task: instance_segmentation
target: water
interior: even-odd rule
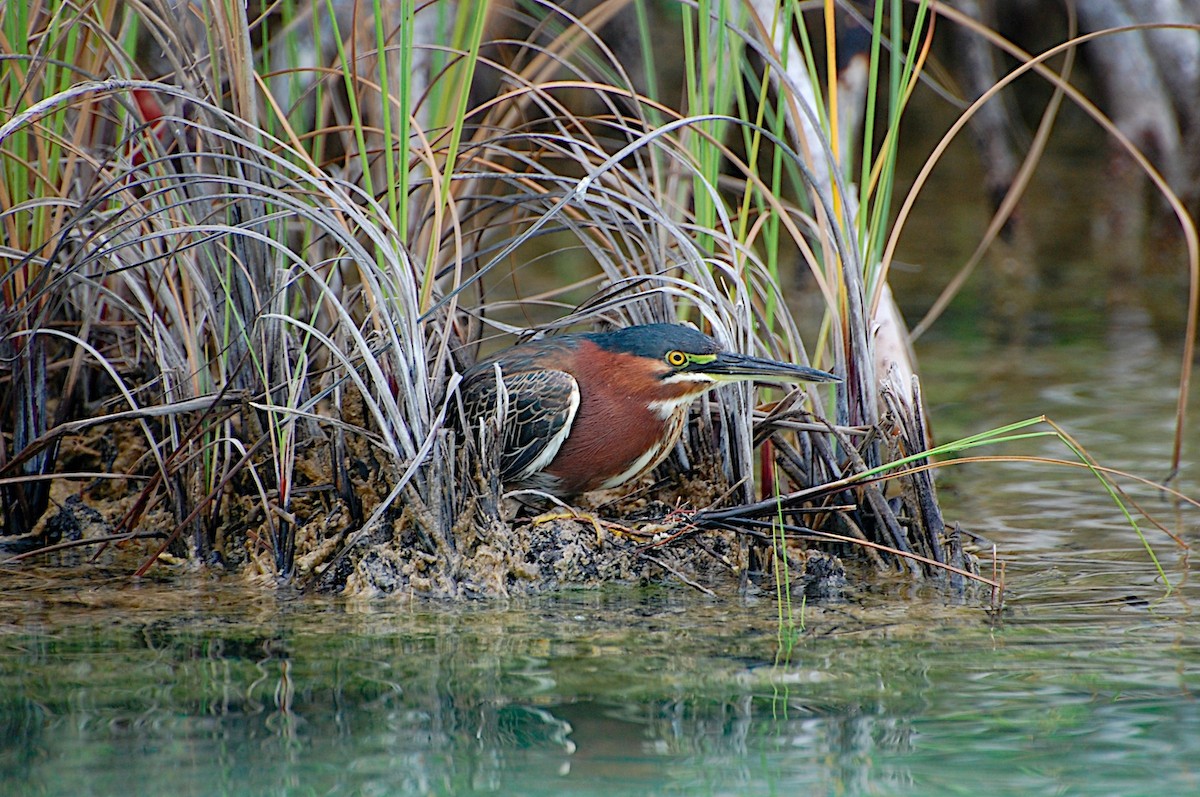
[[[948,515],[996,543],[1007,568],[1007,607],[999,614],[928,587],[873,585],[838,603],[796,607],[796,633],[780,635],[777,604],[766,596],[702,596],[684,587],[612,588],[530,600],[452,605],[271,595],[198,576],[132,587],[119,575],[86,583],[33,569],[5,574],[0,658],[0,793],[27,795],[570,795],[995,794],[1148,795],[1200,793],[1200,643],[1185,552],[1149,523],[1143,529],[1173,587],[1170,592],[1122,514],[1086,470],[1018,463],[952,466],[939,476]],[[999,349],[988,354],[993,370],[969,367],[980,358],[934,344],[925,347],[927,385],[946,438],[1044,411],[1063,424],[1103,463],[1142,474],[1164,473],[1171,442],[1171,381],[1177,365],[1169,354],[1142,360],[1129,379],[1108,379],[1103,350],[1025,350],[1011,363]],[[1182,537],[1194,542],[1198,516],[1132,484],[1129,492]],[[1065,458],[1058,440],[1045,437],[1007,451]],[[1005,400],[981,407],[972,397],[994,393]]]
[[[1189,620],[1137,603],[1077,605],[1072,617],[1042,621],[1033,610],[994,626],[980,608],[946,606],[933,594],[880,605],[807,608],[805,634],[782,662],[770,602],[701,599],[674,589],[635,593],[621,589],[504,606],[398,608],[307,600],[262,602],[252,610],[196,611],[212,587],[196,584],[163,599],[161,609],[135,611],[111,605],[78,611],[72,624],[7,630],[3,651],[3,790],[11,794],[577,794],[1134,794],[1195,794],[1200,718],[1194,698],[1200,654]]]

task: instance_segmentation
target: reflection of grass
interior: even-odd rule
[[[181,780],[180,791],[236,776],[237,792],[268,792],[292,789],[298,772],[312,790],[403,790],[404,777],[468,793],[486,779],[505,793],[528,793],[556,780],[538,766],[563,762],[565,721],[572,726],[572,775],[593,763],[619,762],[600,788],[652,790],[658,782],[693,794],[699,781],[725,792],[763,794],[804,781],[847,790],[901,783],[919,793],[962,787],[964,770],[1002,791],[1017,781],[1026,793],[1044,793],[1090,767],[1102,789],[1128,784],[1152,765],[1173,785],[1194,755],[1179,731],[1195,723],[1191,704],[1179,696],[1195,679],[1195,650],[1179,646],[1178,629],[1136,620],[1114,627],[1092,618],[1074,627],[1030,622],[993,630],[961,612],[922,620],[913,634],[874,616],[875,637],[840,612],[814,624],[836,632],[799,647],[790,667],[768,667],[774,632],[751,606],[626,595],[624,600],[596,595],[522,604],[507,612],[477,607],[470,611],[339,611],[304,601],[274,615],[272,636],[258,634],[262,618],[240,612],[163,627],[160,615],[97,620],[92,632],[23,638],[0,658],[6,750],[25,754],[14,767],[26,789],[62,791],[54,774],[107,785],[115,768],[150,792]],[[208,582],[177,605],[212,599],[250,605],[250,593],[224,596]],[[41,666],[28,666],[34,650]]]
[[[777,614],[778,618],[778,650],[776,656],[776,664],[789,662],[793,648],[805,631],[804,611],[806,606],[807,594],[801,593],[798,621],[794,613],[788,540],[785,531],[785,523],[782,510],[782,503],[778,503],[779,509],[775,522],[771,527],[771,558],[776,589]]]

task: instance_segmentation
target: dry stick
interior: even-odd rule
[[[814,434],[809,436],[814,452],[819,455],[827,472],[832,476],[843,473],[828,439],[825,434]],[[849,488],[851,480],[843,477],[833,483],[841,483],[838,488],[828,491],[830,495],[843,492],[849,500],[845,502],[857,506],[858,502],[857,498]],[[849,527],[857,534],[862,536],[862,532],[855,523],[850,522]],[[829,421],[822,418],[818,420],[824,424],[825,428],[829,429]],[[848,513],[842,515],[843,522],[850,520]],[[884,569],[881,561],[877,563]],[[879,560],[877,554],[875,560]]]
[[[805,458],[789,443],[783,440],[779,434],[772,434],[768,439],[772,441],[776,452],[776,462],[793,484],[810,484],[815,481],[812,474],[805,469]],[[807,459],[811,463],[811,456]]]
[[[645,553],[638,554],[643,558],[671,573],[681,580],[685,584],[706,594],[712,597],[716,597],[716,593],[710,589],[690,579],[685,576],[675,568],[660,560]]]
[[[906,553],[882,544],[815,529],[784,524],[782,528],[797,535],[807,535],[851,544],[860,543],[870,548],[889,553],[896,556],[965,577],[996,589],[1002,589],[1002,582],[984,577],[975,573],[943,563],[937,562],[927,557],[911,552]],[[768,539],[768,535],[763,531],[741,528],[730,525],[721,527],[733,532],[754,536],[761,539]],[[749,520],[745,523],[767,527],[767,522],[759,520]],[[1004,569],[1004,563],[1000,562],[1000,574]]]
[[[164,485],[166,477],[161,468],[154,473],[133,504],[117,524],[118,529],[134,523],[146,510],[149,504],[151,495],[160,485]],[[226,397],[231,400],[237,398],[244,401],[245,395],[237,391],[228,390],[228,397],[224,390],[218,396],[205,398],[206,403],[197,408],[205,411],[215,408],[224,402]],[[193,438],[198,432],[204,416],[200,416],[185,433],[181,439],[186,440]],[[169,468],[185,450],[181,447],[171,453],[164,461],[164,468]],[[230,409],[224,414],[216,418],[216,423],[220,423],[233,415],[234,410]],[[191,400],[170,406],[193,405],[197,400]],[[96,557],[105,550],[105,546],[96,552]],[[207,499],[200,507],[207,505]],[[127,415],[130,413],[119,413],[119,415]],[[110,418],[115,416],[104,416]]]
[[[700,537],[696,536],[692,542],[702,551],[718,562],[732,573],[739,573],[739,568],[725,556],[715,551]]]
[[[935,558],[940,562],[946,562],[947,558],[940,539],[945,534],[945,522],[937,498],[931,470],[922,470],[913,475],[913,480],[917,487],[917,492],[925,533]],[[928,451],[930,447],[926,432],[927,428],[923,413],[923,399],[918,376],[913,375],[911,384],[912,406],[912,441],[917,451]],[[926,458],[914,464],[928,464],[930,459]]]
[[[930,469],[921,469],[898,477],[906,487],[906,493],[910,493],[916,515],[915,519],[920,523],[919,536],[927,544],[934,559],[944,564],[947,560],[939,538],[944,532],[944,523],[935,498],[935,492]],[[885,384],[881,393],[897,423],[903,448],[901,457],[930,449],[925,437],[923,419],[920,413],[921,399],[918,379],[913,375],[911,387],[911,403],[890,384]],[[929,463],[927,457],[911,463],[918,467]]]
[[[264,447],[269,439],[268,435],[264,435],[248,448],[238,462],[231,468],[217,485],[204,499],[200,501],[184,520],[177,524],[175,528],[164,542],[138,570],[134,572],[135,577],[142,577],[191,522],[220,495],[230,481],[239,473],[241,469],[260,448]],[[265,515],[270,519],[270,512]]]
[[[862,486],[871,510],[875,516],[886,527],[911,574],[915,576],[923,575],[914,558],[916,556],[909,546],[904,532],[876,482],[872,481]],[[852,445],[848,437],[830,425],[829,430],[839,441],[851,462],[859,473],[869,470],[859,454],[857,448]]]
[[[848,476],[826,484],[797,491],[787,495],[723,510],[703,510],[694,514],[689,521],[689,528],[685,528],[672,538],[682,535],[699,527],[725,527],[725,521],[745,522],[756,515],[776,514],[782,507],[788,511],[802,509],[793,505],[800,501],[809,501],[840,492],[863,481],[856,476]],[[808,530],[809,533],[833,540],[851,543],[859,543],[870,548],[890,553],[904,560],[915,575],[920,575],[920,571],[913,562],[922,562],[937,568],[958,572],[954,568],[919,555],[906,548],[896,548],[862,539],[816,530]],[[818,447],[828,448],[821,437],[816,437]],[[884,478],[876,476],[866,483],[874,487],[874,481]],[[809,508],[808,511],[829,511],[829,509]],[[849,449],[848,441],[843,440],[842,444]],[[874,492],[881,499],[877,486]],[[972,574],[966,574],[973,579],[978,577]]]
[[[875,547],[871,545],[864,532],[848,513],[843,513],[840,517],[841,521],[849,528],[852,537],[859,542],[863,544],[863,549],[881,572],[885,572],[891,569]]]
[[[778,452],[769,460],[764,459],[763,468],[777,463],[787,474],[795,484],[812,484],[816,479],[805,466],[805,460],[792,444],[779,433],[779,421],[787,415],[798,414],[802,412],[796,405],[801,392],[797,390],[789,393],[760,418],[756,411],[753,426],[755,433],[752,445],[763,445],[763,450]],[[809,456],[806,460],[811,461],[812,446],[809,438],[803,437],[809,444],[804,447]]]
[[[0,562],[0,566],[16,563],[38,555],[92,545],[107,545],[111,543],[119,543],[133,539],[145,539],[165,536],[165,532],[157,531],[142,531],[140,532],[130,532],[78,540],[71,540],[50,545],[15,555]]]
[[[63,436],[83,431],[95,426],[129,420],[142,420],[214,408],[218,406],[241,404],[242,398],[238,392],[230,391],[229,393],[213,394],[172,403],[167,405],[129,410],[96,417],[64,422],[46,431],[5,464],[3,470],[10,470],[33,456],[46,446]]]

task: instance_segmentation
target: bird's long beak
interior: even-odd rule
[[[840,377],[818,369],[735,353],[719,353],[713,361],[697,369],[717,381],[732,381],[753,378],[776,381],[833,382],[841,382]]]

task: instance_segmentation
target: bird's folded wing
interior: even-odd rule
[[[507,395],[507,411],[503,419],[501,465],[501,480],[506,483],[517,483],[544,469],[552,460],[568,435],[579,405],[579,391],[575,378],[563,371],[548,369],[503,374],[502,378]],[[464,386],[468,417],[479,418],[494,412],[497,404],[493,373],[481,373]]]

